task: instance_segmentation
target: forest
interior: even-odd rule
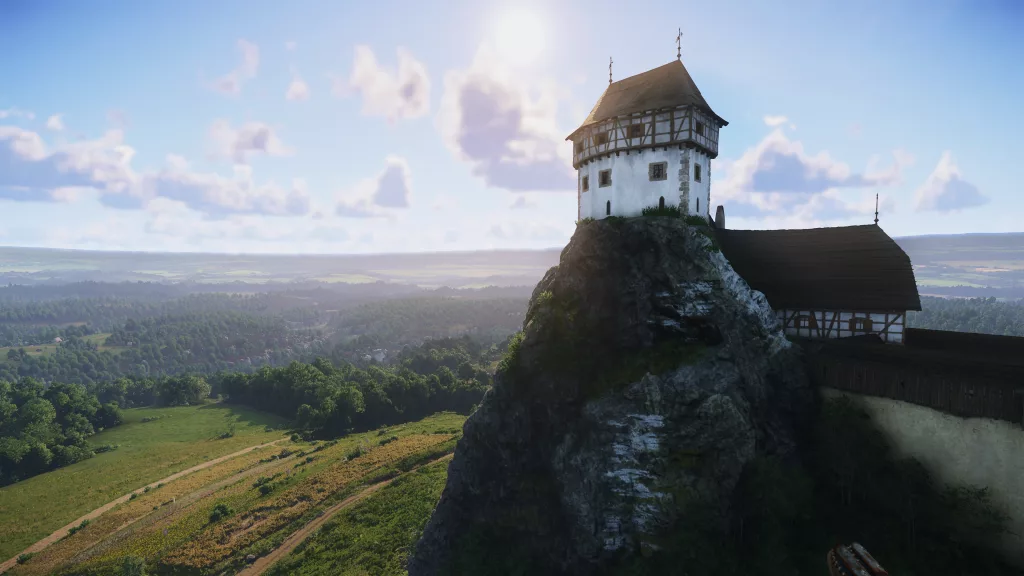
[[[101,430],[122,423],[121,408],[192,405],[208,401],[213,396],[283,416],[294,422],[296,429],[312,438],[330,438],[353,432],[417,420],[441,410],[469,414],[491,384],[490,371],[485,368],[504,353],[508,343],[483,347],[467,337],[428,342],[417,348],[404,351],[399,361],[390,366],[371,366],[365,369],[320,358],[310,363],[293,362],[277,368],[265,366],[253,373],[221,372],[207,376],[187,375],[156,378],[121,377],[84,385],[75,383],[46,384],[27,376],[11,382],[0,379],[0,487],[93,456],[95,449],[87,445],[86,438]]]
[[[1013,336],[1024,336],[1024,300],[1000,301],[993,297],[985,298],[948,298],[921,296],[922,311],[907,313],[907,327]]]

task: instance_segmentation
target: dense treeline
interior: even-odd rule
[[[1024,336],[1024,301],[999,301],[994,298],[978,298],[966,299],[921,296],[922,312],[907,312],[907,327],[1013,336]]]
[[[523,317],[527,304],[527,298],[496,298],[488,299],[434,298],[411,298],[366,304],[341,311],[331,323],[339,336],[365,336],[362,341],[353,343],[351,347],[363,347],[374,344],[396,346],[407,344],[418,344],[425,340],[470,334],[483,342],[499,342],[521,328]]]
[[[375,366],[361,369],[347,363],[336,366],[322,357],[311,364],[294,363],[280,368],[264,367],[252,374],[240,373],[222,374],[215,381],[215,390],[227,395],[229,401],[248,405],[294,419],[297,427],[317,437],[328,437],[416,420],[440,411],[467,413],[481,400],[484,392],[491,384],[491,374],[480,366],[504,351],[502,346],[482,347],[467,338],[428,342],[415,351],[407,351],[399,363],[389,367]]]
[[[174,377],[134,379],[123,378],[89,386],[77,384],[53,383],[48,386],[34,378],[22,378],[14,383],[0,380],[0,486],[14,482],[91,457],[97,450],[87,445],[86,438],[99,431],[119,425],[123,419],[121,408],[156,405],[169,406],[189,405],[205,402],[211,392],[211,387],[204,378],[191,375]],[[105,447],[98,450],[115,448]]]
[[[130,319],[136,320],[153,317],[222,312],[245,312],[255,314],[271,314],[271,294],[195,294],[172,300],[151,300],[106,296],[90,298],[67,298],[56,300],[0,303],[0,323],[31,325],[55,325],[85,322],[98,332],[107,332]]]
[[[0,486],[91,457],[93,452],[84,439],[99,430],[118,425],[123,417],[117,404],[101,402],[82,385],[58,383],[47,386],[35,379],[23,378],[14,384],[0,379]]]
[[[52,343],[58,338],[81,337],[96,333],[89,325],[52,326],[37,326],[14,324],[0,324],[0,347],[21,346],[31,346]]]
[[[320,332],[312,330],[290,330],[283,319],[228,312],[169,316],[138,321],[130,320],[113,332],[102,345],[72,337],[61,343],[52,354],[34,355],[22,348],[9,350],[4,358],[0,358],[0,379],[15,380],[22,377],[33,377],[48,381],[59,381],[84,384],[114,379],[123,376],[158,376],[191,373],[211,374],[224,369],[245,369],[266,364],[282,364],[292,359],[310,358],[325,349],[327,342]]]

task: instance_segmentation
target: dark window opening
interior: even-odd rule
[[[698,197],[696,200],[696,211],[699,215],[700,209],[700,202]]]
[[[628,127],[628,138],[638,138],[643,136],[645,131],[643,124],[633,124]]]
[[[654,181],[663,180],[667,180],[667,162],[649,163],[649,180]]]
[[[582,177],[582,191],[586,193],[589,189],[589,177],[590,176],[586,175]]]
[[[598,145],[607,144],[609,140],[608,132],[601,132],[595,135],[595,143]]]
[[[583,146],[582,141],[577,141],[575,142],[574,143],[574,154],[579,154],[583,151]]]
[[[873,321],[869,318],[851,318],[849,325],[849,330],[854,331],[871,332],[873,329]]]
[[[599,171],[599,187],[606,187],[611,185],[611,169]]]
[[[804,328],[813,329],[817,327],[816,317],[809,315],[800,315],[795,320],[795,326],[798,328]]]
[[[702,181],[701,180],[701,165],[699,164],[695,164],[694,167],[694,180],[698,182]]]
[[[696,121],[695,124],[695,132],[700,135],[703,136],[705,135],[705,127],[702,121]]]
[[[607,201],[606,204],[606,216],[609,216],[610,214],[611,209],[611,205],[610,201]]]
[[[665,207],[665,200],[663,196],[659,198],[659,209],[664,209]]]

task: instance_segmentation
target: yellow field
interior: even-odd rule
[[[252,452],[175,480],[139,496],[103,514],[75,534],[58,541],[9,572],[13,575],[84,573],[106,573],[115,569],[126,556],[137,556],[162,573],[199,570],[205,573],[233,572],[245,566],[247,555],[263,556],[324,511],[366,485],[438,457],[451,451],[465,417],[453,414],[438,414],[419,422],[350,436],[328,443],[293,443],[287,440],[275,446]],[[225,519],[211,521],[211,513],[218,504],[227,505],[231,512]],[[255,485],[258,481],[271,487],[264,490]]]

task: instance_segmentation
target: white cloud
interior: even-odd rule
[[[246,163],[254,155],[283,156],[291,155],[292,151],[280,141],[273,128],[263,122],[249,122],[237,128],[232,128],[226,120],[218,119],[210,126],[209,137],[214,156],[230,158],[236,163],[242,164]]]
[[[805,221],[820,221],[849,219],[873,211],[873,193],[870,210],[863,198],[851,202],[840,191],[849,190],[862,196],[864,190],[882,188],[902,183],[902,169],[912,163],[914,158],[903,150],[893,151],[893,164],[884,168],[878,168],[878,158],[872,158],[864,172],[857,173],[824,151],[812,156],[805,152],[802,143],[790,140],[780,129],[776,129],[734,161],[720,161],[714,165],[715,173],[725,173],[720,179],[716,177],[712,195],[713,202],[727,204],[727,213],[741,217],[760,217],[802,214]]]
[[[63,123],[61,114],[56,114],[49,117],[46,123],[47,128],[53,131],[62,131],[65,127]]]
[[[482,178],[490,186],[511,191],[573,191],[577,180],[571,165],[571,147],[565,140],[565,133],[559,129],[556,118],[562,94],[552,84],[540,85],[523,77],[514,77],[509,67],[503,64],[487,45],[481,47],[468,69],[448,72],[444,80],[444,90],[437,121],[445,142],[456,156],[472,165],[474,174]]]
[[[230,95],[240,95],[243,83],[256,77],[260,59],[258,45],[239,38],[237,42],[237,48],[241,53],[242,59],[238,67],[215,81],[212,86],[214,90]]]
[[[0,110],[0,119],[13,118],[19,118],[28,120],[32,120],[35,118],[35,114],[30,111],[20,109],[16,107]]]
[[[788,122],[788,118],[784,116],[780,115],[766,115],[763,119],[765,124],[770,127],[778,127],[783,125]]]
[[[309,212],[310,200],[304,181],[296,180],[286,189],[272,182],[255,184],[250,166],[236,165],[233,177],[194,172],[181,156],[169,155],[162,170],[140,174],[130,166],[136,150],[124,144],[121,130],[110,130],[102,138],[61,145],[50,151],[37,133],[13,127],[0,126],[0,167],[0,199],[27,201],[73,201],[85,190],[97,190],[101,203],[111,207],[126,209],[140,209],[159,198],[177,200],[209,216],[218,217],[240,213],[287,215],[301,215]]]
[[[981,193],[976,186],[963,179],[950,151],[944,151],[936,167],[921,186],[915,191],[915,208],[919,211],[930,211],[949,212],[979,206],[989,202],[989,198]]]
[[[382,116],[392,121],[423,116],[429,111],[430,82],[425,66],[403,48],[398,48],[398,70],[394,71],[380,67],[373,52],[368,46],[360,45],[355,48],[353,67],[348,82],[335,78],[332,91],[335,96],[346,96],[353,91],[359,92],[363,100],[362,114],[370,116]]]
[[[309,85],[293,70],[292,74],[293,76],[285,95],[286,99],[290,101],[303,101],[309,99]]]
[[[385,169],[375,177],[362,180],[349,191],[341,195],[335,208],[335,214],[342,217],[353,218],[382,217],[391,215],[390,209],[403,209],[409,207],[412,188],[410,169],[405,159],[397,156],[387,156]]]

